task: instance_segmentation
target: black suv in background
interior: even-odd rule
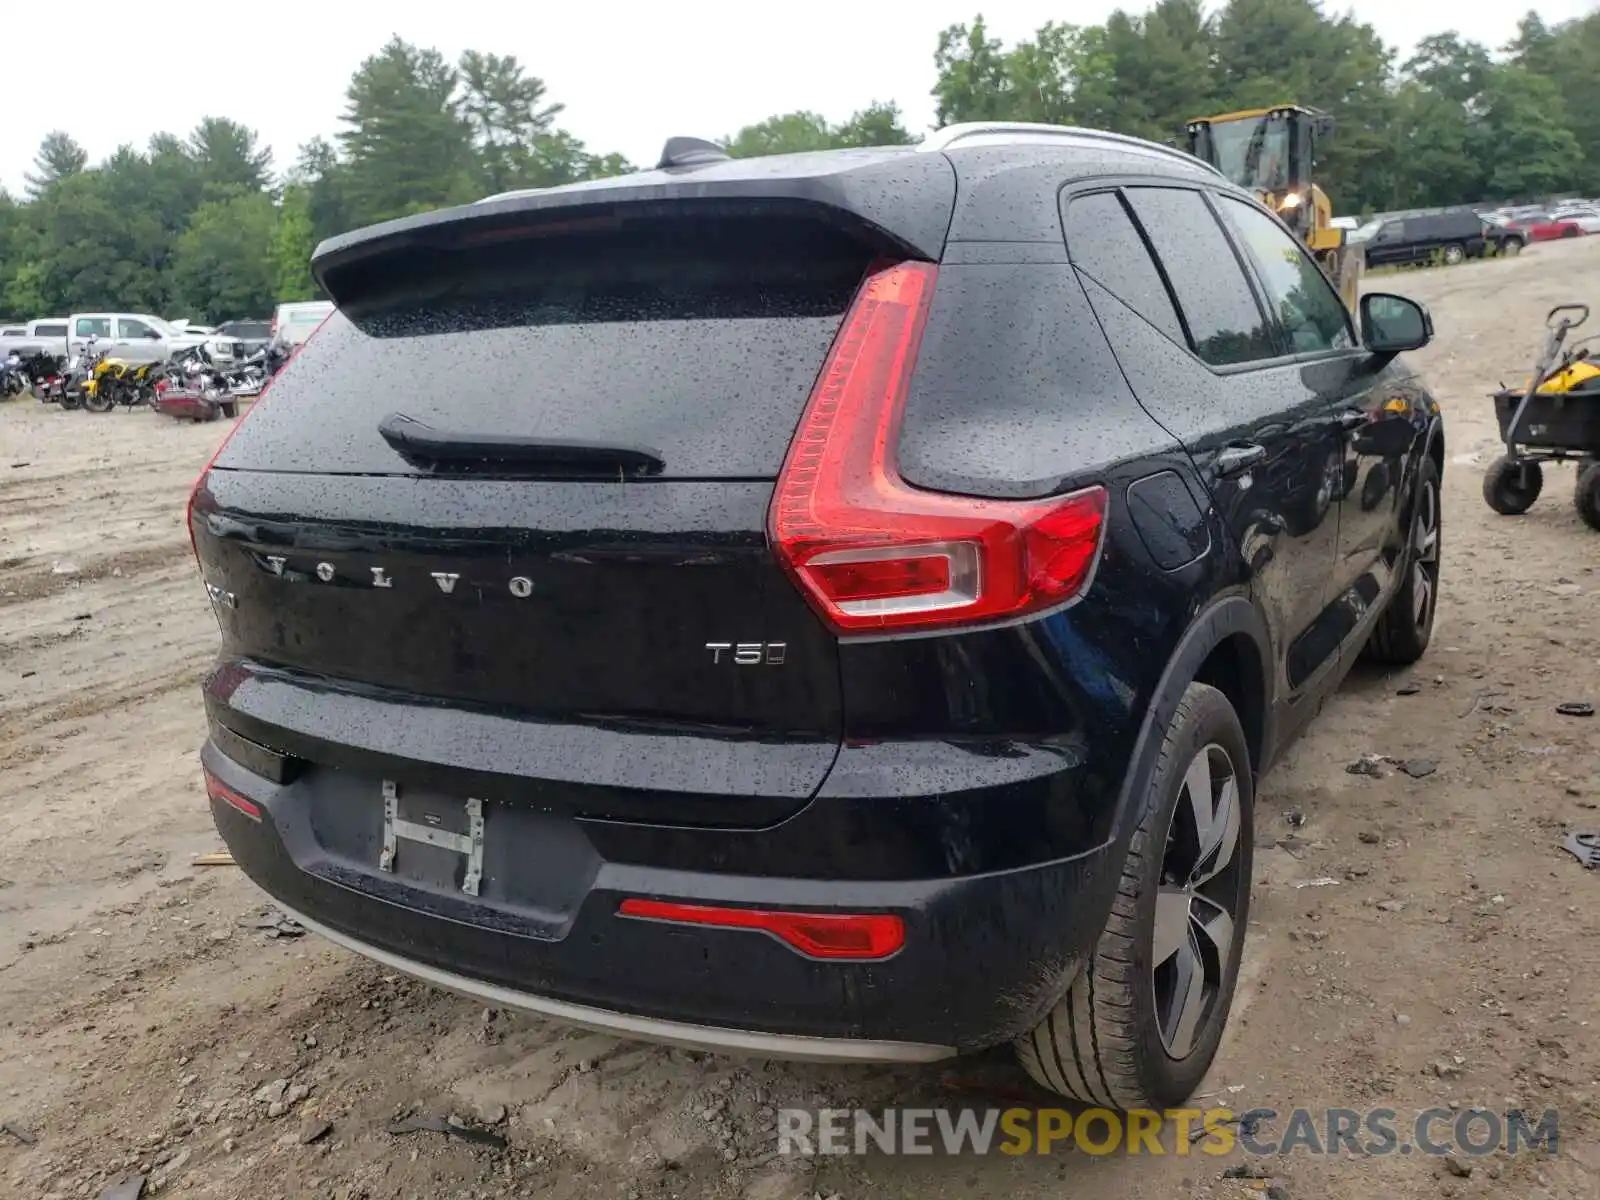
[[[1465,208],[1436,213],[1392,218],[1383,222],[1364,243],[1367,266],[1402,265],[1430,261],[1436,255],[1446,264],[1454,265],[1470,257],[1482,257],[1487,244],[1499,249],[1499,239],[1490,240],[1490,229],[1476,211]]]
[[[385,965],[487,1001],[630,1037],[775,1058],[924,1061],[1012,1040],[1039,1082],[1096,1104],[1165,1106],[1191,1094],[1214,1055],[1232,1000],[1248,913],[1255,782],[1361,655],[1408,664],[1427,648],[1438,594],[1443,437],[1437,407],[1399,354],[1431,338],[1427,312],[1398,296],[1367,295],[1359,334],[1327,280],[1276,217],[1195,158],[1132,138],[1053,127],[954,126],[913,147],[729,160],[709,144],[675,138],[656,170],[405,218],[324,242],[313,270],[339,308],[280,375],[197,481],[187,518],[223,639],[203,692],[211,731],[202,760],[216,822],[241,868],[310,928]]]

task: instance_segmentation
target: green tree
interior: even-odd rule
[[[317,240],[349,230],[355,223],[346,194],[345,166],[340,160],[336,148],[323,138],[314,138],[301,147],[297,162],[288,175],[289,185],[304,187],[306,194],[308,212]]]
[[[113,307],[140,310],[157,310],[166,294],[160,267],[150,265],[150,227],[119,207],[112,199],[112,183],[104,170],[86,170],[59,180],[33,206],[38,236],[33,245],[39,269],[32,285],[39,309],[65,313],[77,308]]]
[[[273,234],[271,254],[273,277],[273,292],[277,303],[313,299],[318,291],[310,272],[310,260],[316,244],[316,235],[312,219],[310,193],[304,185],[291,185],[285,189]]]
[[[1586,16],[1548,28],[1535,13],[1529,13],[1519,25],[1518,33],[1507,48],[1511,63],[1529,74],[1548,81],[1563,104],[1569,129],[1579,145],[1581,165],[1562,189],[1600,190],[1600,128],[1588,115],[1600,110],[1600,75],[1593,67],[1600,58],[1600,12],[1591,12]]]
[[[732,157],[745,157],[821,150],[831,148],[831,130],[825,117],[815,112],[801,111],[771,117],[742,129],[721,143]]]
[[[1474,143],[1475,153],[1488,167],[1486,185],[1489,195],[1507,198],[1537,197],[1576,187],[1582,179],[1594,177],[1584,163],[1581,147],[1568,123],[1565,106],[1555,84],[1548,78],[1513,63],[1491,72],[1481,99],[1482,116]]]
[[[909,144],[913,139],[903,126],[898,106],[890,103],[874,102],[836,126],[818,112],[800,111],[778,115],[741,129],[720,142],[732,157],[746,157],[856,147]]]
[[[36,198],[58,181],[83,171],[87,163],[87,153],[70,135],[61,131],[52,131],[44,137],[34,161],[34,171],[25,176],[28,197]]]
[[[837,148],[903,145],[910,144],[915,140],[905,128],[899,106],[893,103],[873,102],[830,130],[830,145]]]
[[[528,182],[537,154],[537,140],[552,133],[554,120],[565,106],[547,102],[545,82],[527,74],[514,56],[501,56],[469,50],[461,56],[459,70],[463,93],[460,109],[470,126],[484,191],[493,193],[525,186],[538,186]]]
[[[979,15],[970,25],[960,24],[948,27],[939,34],[935,54],[937,77],[933,92],[936,102],[936,117],[939,125],[984,120],[1029,120],[1028,97],[1018,97],[1002,42],[989,36],[983,17]]]
[[[471,128],[457,97],[459,74],[436,49],[420,49],[396,37],[359,66],[346,92],[348,105],[342,119],[349,127],[337,136],[344,152],[343,184],[350,217],[360,223],[374,222],[474,198],[477,191]]]
[[[269,311],[276,299],[276,280],[272,253],[278,216],[271,198],[261,192],[240,191],[226,198],[210,200],[197,209],[187,231],[178,239],[173,256],[172,278],[177,294],[192,319],[200,317],[212,322]]]
[[[188,141],[188,150],[204,195],[210,198],[238,190],[255,192],[266,190],[272,182],[272,156],[270,150],[259,147],[256,132],[227,118],[205,117],[193,130]]]

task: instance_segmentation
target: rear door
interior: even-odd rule
[[[218,604],[229,687],[211,692],[213,718],[288,752],[327,760],[326,730],[338,730],[338,759],[375,774],[421,764],[460,779],[509,778],[542,802],[594,813],[645,812],[666,820],[768,821],[806,801],[832,765],[840,727],[836,642],[790,583],[766,545],[771,488],[822,362],[869,260],[867,252],[820,222],[681,218],[603,223],[597,231],[508,241],[397,263],[379,287],[350,297],[282,372],[215,461],[193,505],[199,557]],[[521,463],[449,449],[496,436],[541,449]],[[273,681],[272,686],[237,686],[239,677]]]
[[[1338,546],[1330,482],[1339,465],[1339,448],[1328,427],[1330,412],[1326,401],[1304,387],[1272,316],[1262,307],[1247,271],[1202,190],[1130,186],[1073,198],[1068,209],[1069,250],[1134,391],[1151,415],[1188,449],[1234,539],[1232,554],[1269,626],[1279,671],[1277,694],[1291,698],[1306,688],[1337,648],[1317,633]]]
[[[167,356],[169,348],[162,333],[147,322],[134,317],[118,316],[115,320],[115,352],[118,357],[130,362],[162,362]]]

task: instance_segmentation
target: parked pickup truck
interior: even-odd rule
[[[78,353],[92,337],[97,347],[108,350],[117,358],[134,363],[166,361],[173,353],[205,342],[210,335],[179,330],[158,317],[148,314],[102,313],[76,313],[71,317],[68,343],[71,353]]]
[[[70,320],[65,317],[51,317],[9,324],[0,324],[0,360],[15,352],[22,357],[41,351],[63,357],[67,355],[67,334]]]

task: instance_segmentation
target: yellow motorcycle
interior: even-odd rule
[[[86,386],[85,407],[94,412],[108,412],[119,404],[127,408],[152,401],[154,397],[154,376],[159,363],[149,362],[136,364],[113,358],[105,358],[97,364]]]

